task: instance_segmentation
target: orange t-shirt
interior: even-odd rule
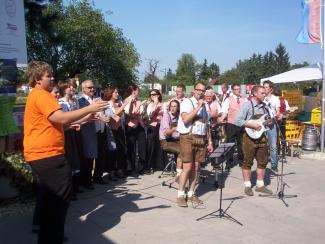
[[[39,88],[33,88],[27,99],[24,117],[24,155],[26,161],[30,161],[42,159],[62,154],[64,154],[64,133],[63,126],[58,124],[53,124],[47,119],[51,114],[61,108],[55,98],[50,95],[50,93],[43,89]]]

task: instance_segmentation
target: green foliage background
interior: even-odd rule
[[[55,76],[57,80],[75,76],[77,73],[92,79],[104,87],[107,83],[117,85],[123,89],[129,84],[137,81],[137,67],[139,63],[139,56],[132,42],[124,36],[122,30],[113,26],[105,21],[103,13],[99,10],[94,8],[90,2],[85,0],[79,1],[72,1],[69,5],[64,6],[62,1],[57,0],[55,1],[38,1],[39,4],[26,5],[27,35],[28,60],[41,60],[50,63],[53,67]]]

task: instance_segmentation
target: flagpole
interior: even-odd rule
[[[322,90],[323,91],[322,98],[322,107],[321,109],[322,113],[321,130],[321,134],[320,143],[321,141],[320,150],[322,152],[324,152],[324,148],[325,130],[325,45],[324,47],[325,43],[325,11],[324,7],[325,3],[325,0],[323,0],[322,3],[321,21],[322,31],[322,39],[323,57],[323,73],[322,85],[323,83]]]

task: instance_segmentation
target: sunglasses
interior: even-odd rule
[[[195,91],[201,92],[205,92],[205,90],[199,89],[195,89]]]
[[[159,94],[153,93],[151,94],[149,95],[151,96],[157,96]]]
[[[94,89],[94,87],[92,86],[90,87],[85,87],[88,89]]]

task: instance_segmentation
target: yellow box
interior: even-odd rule
[[[311,123],[314,124],[321,124],[321,108],[316,108],[312,110],[311,117]]]

